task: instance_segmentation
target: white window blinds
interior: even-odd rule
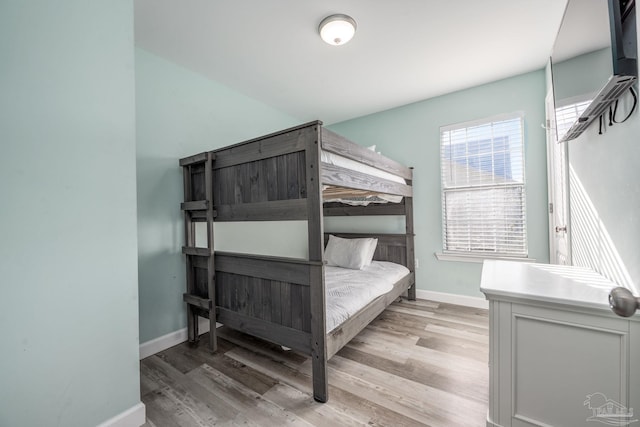
[[[527,257],[523,136],[523,118],[521,114],[512,114],[479,121],[441,127],[441,161],[444,252],[477,255]]]
[[[590,104],[593,100],[588,100],[575,103],[556,108],[556,117],[557,135],[559,141],[577,120]]]

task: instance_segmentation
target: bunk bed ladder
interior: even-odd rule
[[[215,215],[213,200],[213,162],[216,156],[211,151],[180,160],[180,164],[183,168],[184,186],[184,195],[185,201],[181,204],[181,208],[184,213],[185,237],[185,246],[181,249],[186,258],[186,292],[182,295],[187,307],[188,339],[190,343],[196,344],[199,340],[198,325],[198,317],[204,314],[209,320],[209,347],[212,352],[217,351],[216,326],[214,244],[213,222]],[[195,166],[204,167],[204,200],[193,200],[195,194],[192,170]],[[195,220],[206,220],[207,232],[207,247],[196,247]],[[206,295],[200,292],[196,283],[196,268],[206,270]]]

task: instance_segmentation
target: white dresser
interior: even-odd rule
[[[608,307],[608,293],[616,284],[588,269],[541,264],[501,261],[485,261],[482,274],[481,289],[490,303],[490,397],[487,427],[526,426],[552,426],[557,427],[580,426],[626,425],[640,427],[640,379],[640,315],[624,318],[616,316]]]

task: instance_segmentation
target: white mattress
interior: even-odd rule
[[[375,298],[388,292],[393,288],[393,284],[409,273],[408,269],[401,265],[389,262],[374,261],[362,270],[356,270],[330,266],[325,266],[326,316],[326,328],[327,334],[341,324]]]
[[[333,153],[322,150],[321,155],[321,162],[364,173],[398,183],[406,184],[406,181],[401,177],[388,172],[353,160]],[[383,202],[399,203],[402,199],[402,196],[385,194],[379,194],[377,197]],[[338,201],[349,204],[360,205],[366,205],[372,202],[365,200],[349,201],[349,199],[337,199],[335,200],[324,200],[327,201]]]

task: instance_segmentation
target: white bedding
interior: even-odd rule
[[[406,182],[403,178],[386,171],[373,167],[333,153],[322,150],[321,155],[321,161],[335,166],[338,166],[364,173],[398,183],[406,184]],[[380,194],[376,196],[380,200],[354,200],[350,201],[346,199],[324,200],[327,201],[339,201],[347,204],[358,205],[366,205],[372,202],[383,203],[389,202],[394,203],[398,203],[402,200],[402,196],[385,194]]]
[[[338,267],[325,266],[326,306],[326,332],[330,332],[375,298],[391,290],[394,283],[409,273],[408,269],[401,265],[389,262],[374,261],[362,270],[355,270]]]

